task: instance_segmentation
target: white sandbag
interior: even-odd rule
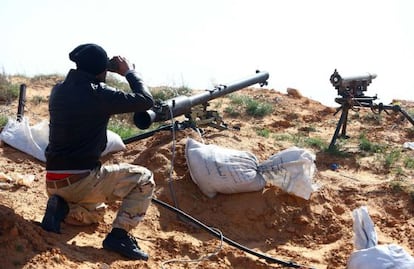
[[[354,246],[357,250],[369,248],[377,245],[378,240],[377,239],[377,235],[375,229],[374,224],[369,215],[368,210],[366,206],[362,206],[352,211],[353,220],[354,242]]]
[[[30,127],[31,135],[32,133],[33,140],[39,147],[41,149],[44,151],[47,146],[49,142],[49,125],[48,121],[44,120],[43,121]]]
[[[42,122],[34,126],[35,131],[35,135],[34,137],[27,118],[24,117],[19,121],[9,118],[7,123],[0,134],[0,139],[5,143],[23,152],[32,156],[41,161],[45,162],[44,145],[43,136],[44,138],[44,132],[48,134],[48,130],[43,130],[44,123]],[[39,139],[39,142],[34,139]]]
[[[366,206],[362,206],[352,211],[353,220],[354,240],[354,248],[356,249],[349,258],[347,264],[347,269],[414,269],[414,258],[400,246],[395,244],[379,245],[378,244],[377,236],[374,225],[368,213],[368,210]]]
[[[312,181],[316,170],[315,160],[316,156],[308,150],[295,147],[291,147],[280,152],[272,156],[262,163],[258,167],[260,173],[269,184],[276,186],[286,192],[308,200],[312,192],[316,191],[320,187]]]
[[[257,160],[255,156],[249,152],[236,150],[220,147],[216,145],[207,145],[200,143],[188,137],[187,141],[185,154],[191,177],[194,182],[206,196],[212,198],[218,193],[230,194],[235,193],[257,191],[261,190],[265,187],[265,182],[263,178],[257,171]]]
[[[405,149],[409,149],[414,150],[414,142],[404,142],[403,144],[403,148]]]
[[[293,147],[282,151],[272,156],[262,164],[258,164],[258,160],[252,153],[220,147],[216,145],[206,145],[198,142],[188,137],[186,148],[186,157],[192,179],[206,196],[212,198],[218,193],[232,193],[256,191],[262,190],[267,182],[282,189],[283,191],[308,200],[313,191],[317,190],[318,186],[312,182],[316,168],[315,161],[315,155],[304,149]]]
[[[351,255],[348,261],[347,265],[347,269],[414,269],[414,258],[408,253],[400,246],[393,244],[389,244],[387,245],[379,245],[369,248],[355,251]]]
[[[9,145],[27,154],[32,156],[41,161],[46,162],[45,152],[49,139],[49,128],[48,121],[44,120],[37,124],[30,127],[28,119],[29,118],[23,117],[21,121],[9,118],[7,123],[0,134],[0,140]],[[107,137],[108,141],[105,149],[101,155],[103,156],[109,153],[124,150],[126,147],[120,136],[110,130],[107,130]]]
[[[123,141],[121,137],[116,133],[110,130],[107,130],[107,142],[105,150],[102,152],[101,156],[103,156],[109,153],[114,152],[122,151],[122,150],[126,149],[126,146]]]

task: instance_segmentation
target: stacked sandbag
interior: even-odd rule
[[[0,134],[0,140],[9,145],[25,153],[34,157],[42,162],[46,162],[45,150],[49,142],[49,125],[48,121],[44,120],[36,124],[31,126],[27,117],[23,117],[22,119],[18,120],[10,118]],[[119,135],[107,129],[107,145],[101,155],[103,156],[111,152],[123,151],[126,147],[123,141]]]
[[[187,138],[186,149],[185,154],[192,180],[197,184],[202,192],[207,196],[211,198],[218,193],[222,193],[227,194],[245,192],[260,191],[265,187],[267,183],[278,187],[287,192],[308,200],[311,193],[318,188],[312,181],[315,171],[315,155],[306,150],[295,147],[289,148],[269,157],[266,161],[260,164],[255,156],[249,152],[226,148],[211,144],[207,145],[199,142],[191,138]]]

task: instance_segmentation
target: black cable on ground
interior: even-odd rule
[[[280,260],[252,250],[224,236],[212,228],[204,224],[181,210],[170,205],[162,201],[152,197],[152,201],[156,204],[160,205],[169,210],[175,212],[201,227],[213,235],[231,245],[243,251],[265,260],[268,263],[275,263],[286,267],[297,268],[311,268],[313,267],[308,267],[301,265],[299,265],[293,262],[288,262]]]

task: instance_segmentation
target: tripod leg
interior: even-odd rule
[[[347,124],[348,114],[349,110],[347,109],[343,111],[344,117],[343,116],[342,128],[341,137],[343,138],[347,138],[346,134]],[[342,118],[342,115],[341,116]]]
[[[414,120],[409,113],[408,113],[404,110],[398,105],[390,106],[384,105],[383,106],[381,102],[379,105],[380,109],[378,110],[381,112],[383,109],[384,111],[391,110],[396,112],[400,112],[413,126],[414,124]]]
[[[407,112],[402,109],[399,110],[402,115],[404,115],[407,120],[413,125],[414,125],[414,120]]]
[[[348,107],[342,107],[342,110],[341,115],[339,120],[334,134],[332,138],[331,142],[329,146],[329,149],[332,150],[334,146],[339,133],[341,129],[341,127],[345,127],[343,128],[342,129],[342,135],[345,135],[346,131],[346,126],[348,114]]]

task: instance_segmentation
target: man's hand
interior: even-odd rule
[[[110,70],[112,71],[119,74],[123,76],[127,75],[125,74],[130,70],[132,70],[136,67],[128,61],[125,57],[119,56],[115,56],[110,60],[113,61],[114,61],[114,65],[116,66],[114,70]]]

